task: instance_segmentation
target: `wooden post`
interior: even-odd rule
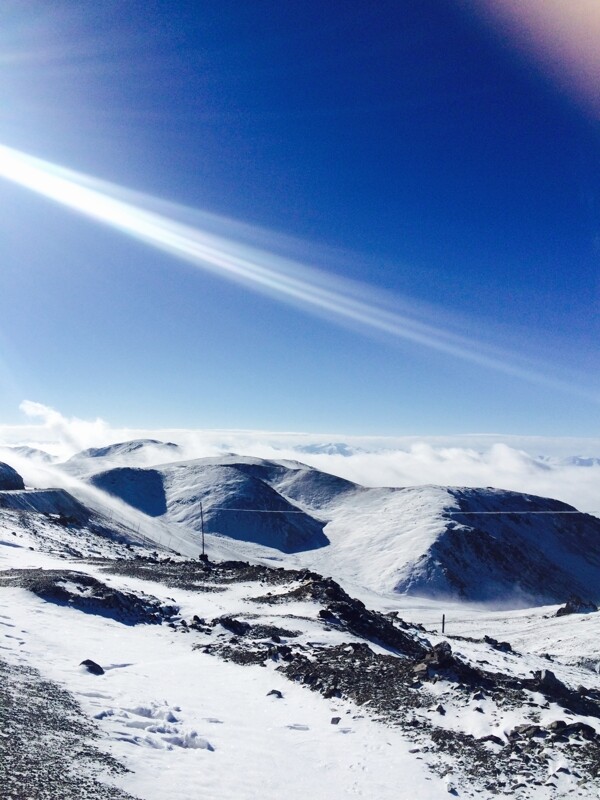
[[[201,525],[201,543],[202,551],[200,556],[200,560],[204,562],[208,562],[208,558],[205,552],[205,541],[204,528],[203,507],[200,501]]]
[[[446,633],[445,632],[445,614],[443,614],[442,617],[442,634]]]

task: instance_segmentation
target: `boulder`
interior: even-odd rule
[[[84,667],[88,672],[94,675],[103,675],[105,672],[103,668],[97,663],[90,659],[86,659],[80,663],[80,666]]]
[[[561,682],[551,670],[544,669],[539,671],[534,671],[534,678],[539,688],[543,693],[554,697],[565,698],[569,697],[571,693],[564,683]]]
[[[211,621],[213,626],[219,624],[227,630],[237,636],[242,636],[249,632],[251,628],[250,624],[232,617],[228,615],[224,615]]]

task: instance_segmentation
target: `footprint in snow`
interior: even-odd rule
[[[293,730],[307,731],[310,730],[309,726],[302,724],[291,724],[286,726],[288,729]]]
[[[116,732],[118,740],[137,745],[160,749],[172,750],[176,747],[186,749],[205,749],[209,751],[214,751],[214,747],[195,730],[184,729],[180,716],[181,709],[177,706],[171,707],[166,704],[153,703],[148,706],[141,706],[116,710],[112,709],[105,710],[94,716],[97,720],[110,719],[120,727]]]

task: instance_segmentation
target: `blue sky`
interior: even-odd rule
[[[252,226],[257,245],[331,274],[333,281],[357,280],[366,297],[385,291],[385,308],[414,309],[419,320],[459,334],[467,349],[495,348],[507,369],[497,369],[327,315],[200,270],[7,181],[0,181],[0,413],[5,423],[20,421],[19,403],[26,397],[83,418],[105,417],[116,425],[251,428],[397,435],[477,432],[598,436],[598,372],[600,216],[599,121],[545,73],[459,5],[442,2],[265,2],[6,3],[0,12],[0,143],[99,179]],[[514,363],[532,379],[510,373]]]

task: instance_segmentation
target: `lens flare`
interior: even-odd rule
[[[566,95],[576,100],[596,121],[600,117],[600,4],[595,0],[493,0],[476,0],[469,4],[463,4],[468,11],[477,13],[487,22],[502,42],[506,42],[532,62],[536,64],[541,73],[562,89]]]
[[[281,256],[273,252],[250,245],[239,234],[245,228],[238,223],[207,215],[213,221],[219,219],[219,233],[194,226],[152,210],[155,199],[39,159],[0,144],[0,176],[64,206],[197,267],[306,309],[335,321],[417,344],[456,358],[537,384],[568,391],[598,401],[598,396],[568,381],[551,377],[545,368],[533,365],[521,356],[486,344],[420,317],[397,309],[409,307],[410,303],[397,297],[379,301],[370,300],[376,296],[370,287]],[[190,209],[181,209],[180,218],[195,213]],[[167,206],[175,211],[177,206]]]

